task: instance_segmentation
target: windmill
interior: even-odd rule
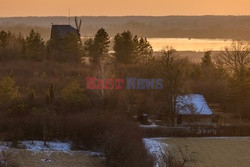
[[[51,39],[57,40],[61,40],[65,39],[65,38],[69,33],[74,34],[80,37],[81,36],[80,31],[81,26],[82,22],[82,21],[81,19],[79,23],[77,16],[76,18],[75,16],[75,20],[76,28],[72,27],[70,24],[66,25],[56,25],[52,24],[51,33]]]
[[[79,23],[78,20],[78,19],[79,18],[75,17],[75,22],[77,31],[80,37],[80,31],[82,22],[82,18]]]

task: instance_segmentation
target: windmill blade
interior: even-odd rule
[[[75,22],[77,30],[78,28],[78,21],[76,16],[75,18]]]
[[[79,28],[78,28],[80,31],[82,23],[82,18],[80,21]]]

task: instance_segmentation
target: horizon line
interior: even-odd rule
[[[218,15],[209,14],[199,15],[179,15],[175,14],[177,15],[82,15],[70,16],[70,17],[194,17],[215,16],[233,16],[237,17],[242,16],[250,16],[250,14],[244,14],[240,15],[236,14],[235,15],[231,14],[226,15],[222,14]],[[19,18],[36,17],[69,17],[65,15],[44,15],[38,16],[32,15],[34,16],[30,15],[31,16],[27,15],[28,16],[0,16],[0,18]]]

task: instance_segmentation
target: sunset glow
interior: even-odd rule
[[[12,0],[2,0],[1,4],[0,17],[19,16],[67,16],[69,8],[71,9],[71,15],[92,15],[96,16],[105,15],[110,16],[133,15],[151,15],[155,16],[176,15],[250,15],[250,0],[211,0],[207,1],[203,0],[104,0],[70,0],[72,1],[64,0],[24,0],[20,1]]]

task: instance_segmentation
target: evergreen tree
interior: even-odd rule
[[[8,37],[11,35],[9,31],[8,33],[3,30],[0,32],[0,48],[6,48],[7,42]]]
[[[94,45],[94,39],[92,38],[87,39],[84,43],[83,49],[84,51],[84,56],[89,57],[91,62],[91,63],[95,61],[93,60],[95,56],[94,54],[95,50]]]
[[[133,38],[134,52],[134,56],[133,57],[135,58],[135,62],[139,62],[140,60],[140,56],[139,58],[140,52],[139,39],[136,34]]]
[[[79,62],[82,60],[83,54],[83,49],[82,42],[79,36],[73,33],[68,33],[65,38],[61,40],[53,39],[49,40],[47,43],[48,59],[57,60],[55,61],[63,62],[70,61]]]
[[[25,42],[25,46],[24,50],[25,57],[33,60],[38,61],[43,59],[45,55],[45,43],[42,38],[40,34],[39,33],[34,31],[35,30],[31,30],[30,34],[26,38]]]
[[[105,29],[102,28],[98,30],[94,38],[95,39],[89,39],[84,43],[84,47],[85,55],[89,57],[90,57],[90,61],[92,64],[99,65],[104,58],[108,55],[109,50],[110,38],[108,34],[105,30]]]
[[[206,51],[208,52],[205,52],[203,57],[202,60],[202,64],[200,64],[204,67],[209,67],[213,66],[213,64],[211,54],[213,52],[209,51]]]
[[[46,97],[47,104],[52,104],[54,102],[55,96],[54,86],[53,82],[51,82],[49,88],[47,92]]]
[[[81,39],[77,35],[73,34],[68,34],[64,40],[63,41],[62,49],[64,53],[63,55],[64,55],[66,61],[74,61],[78,62],[82,60],[81,59],[83,55],[83,51]]]
[[[130,31],[126,31],[121,34],[117,34],[114,39],[114,48],[116,61],[119,63],[127,64],[132,63],[148,63],[150,59],[151,61],[153,58],[153,51],[152,47],[146,38],[140,37],[142,38],[139,38],[135,35],[134,37]]]
[[[120,34],[118,33],[114,38],[114,46],[113,48],[115,52],[115,56],[116,62],[126,64],[134,63],[135,61],[135,54],[136,46],[134,44],[133,36],[131,32],[130,31],[126,31]]]
[[[24,43],[24,39],[19,33],[19,36],[17,36],[9,31],[10,32],[1,31],[0,34],[0,59],[3,60],[9,60],[15,58],[21,57],[22,53],[22,51],[25,41]]]
[[[148,64],[146,63],[150,63],[148,62],[153,59],[153,49],[149,42],[148,42],[146,38],[141,37],[139,40],[138,44],[139,52],[138,59],[139,57],[140,62]]]
[[[28,99],[27,97],[28,105],[28,106],[31,110],[33,108],[35,103],[35,99],[36,95],[35,94],[35,90],[33,89],[28,89]]]

